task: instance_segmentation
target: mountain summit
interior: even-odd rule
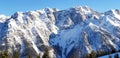
[[[59,10],[55,8],[47,8],[39,10],[24,12],[26,13],[21,12],[17,12],[9,17],[1,15],[0,18],[0,51],[8,50],[11,56],[13,53],[13,51],[15,51],[19,52],[20,56],[20,58],[25,58],[29,55],[30,55],[34,58],[38,55],[39,55],[42,57],[45,53],[47,49],[48,53],[48,54],[50,58],[81,58],[85,57],[93,52],[99,57],[101,55],[111,53],[120,50],[120,10],[116,9],[114,10],[110,10],[103,13],[98,12],[93,10],[87,6],[78,6],[64,10]]]

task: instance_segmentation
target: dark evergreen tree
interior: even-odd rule
[[[19,52],[15,51],[14,50],[12,58],[19,58]]]
[[[27,58],[32,58],[32,56],[30,55],[28,55]]]
[[[96,54],[93,50],[90,55],[90,58],[97,58]]]
[[[119,58],[119,54],[115,54],[114,57],[115,58]]]
[[[5,56],[5,58],[10,58],[10,56],[8,50],[5,50],[3,54],[4,54],[3,57]]]
[[[83,57],[86,58],[90,58],[90,54],[87,54]]]
[[[38,54],[36,58],[40,58],[40,54]]]
[[[110,56],[109,54],[108,58],[112,58],[111,54]]]
[[[50,58],[49,55],[49,53],[47,49],[44,53],[43,57],[41,58]]]
[[[2,52],[0,52],[0,58],[2,58]]]

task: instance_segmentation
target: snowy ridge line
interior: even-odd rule
[[[75,57],[81,58],[86,57],[87,54],[91,54],[93,52],[98,53],[98,52],[102,53],[103,52],[107,54],[108,52],[119,51],[120,49],[120,10],[117,9],[113,10],[107,11],[103,13],[98,12],[91,9],[90,7],[86,6],[78,6],[64,10],[59,10],[55,8],[47,8],[39,10],[24,12],[26,13],[21,12],[17,12],[10,17],[5,16],[1,15],[0,18],[0,51],[8,49],[9,52],[12,56],[13,51],[17,51],[20,52],[20,58],[24,58],[30,55],[35,58],[38,55],[43,56],[47,50],[50,57],[53,58],[77,58]],[[100,55],[102,54],[97,54]]]

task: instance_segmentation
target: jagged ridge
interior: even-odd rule
[[[8,51],[12,54],[13,51],[15,50],[19,51],[21,56],[19,57],[26,57],[26,55],[31,55],[34,57],[38,54],[40,53],[41,57],[43,55],[45,50],[48,49],[49,49],[49,54],[51,58],[62,58],[79,57],[77,58],[83,57],[87,54],[93,52],[91,51],[95,51],[97,52],[98,50],[107,52],[108,50],[112,51],[112,49],[119,50],[120,50],[120,10],[117,9],[108,11],[104,13],[100,13],[96,11],[95,11],[90,8],[86,6],[80,7],[82,6],[78,6],[65,10],[60,10],[53,8],[47,8],[40,10],[33,11],[29,11],[24,13],[20,12],[16,12],[15,14],[10,17],[4,17],[0,18],[0,50],[3,50],[8,49]]]

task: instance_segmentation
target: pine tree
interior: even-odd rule
[[[32,58],[32,56],[28,55],[27,58]]]
[[[5,58],[4,51],[1,51],[0,56],[0,58]]]
[[[46,50],[42,58],[50,58],[49,55],[49,54],[48,50]]]
[[[90,55],[90,58],[97,58],[96,54],[93,50]]]
[[[40,58],[40,54],[38,54],[36,58]]]
[[[7,49],[6,51],[5,49],[3,57],[8,58],[10,58],[10,56]]]
[[[15,51],[13,53],[13,57],[11,58],[19,58],[19,52]]]
[[[83,57],[86,58],[90,58],[90,54],[87,54]]]
[[[119,58],[119,54],[115,54],[114,57],[115,58]]]
[[[2,52],[0,52],[0,58],[2,58]]]
[[[3,53],[2,58],[6,58],[6,57]]]

